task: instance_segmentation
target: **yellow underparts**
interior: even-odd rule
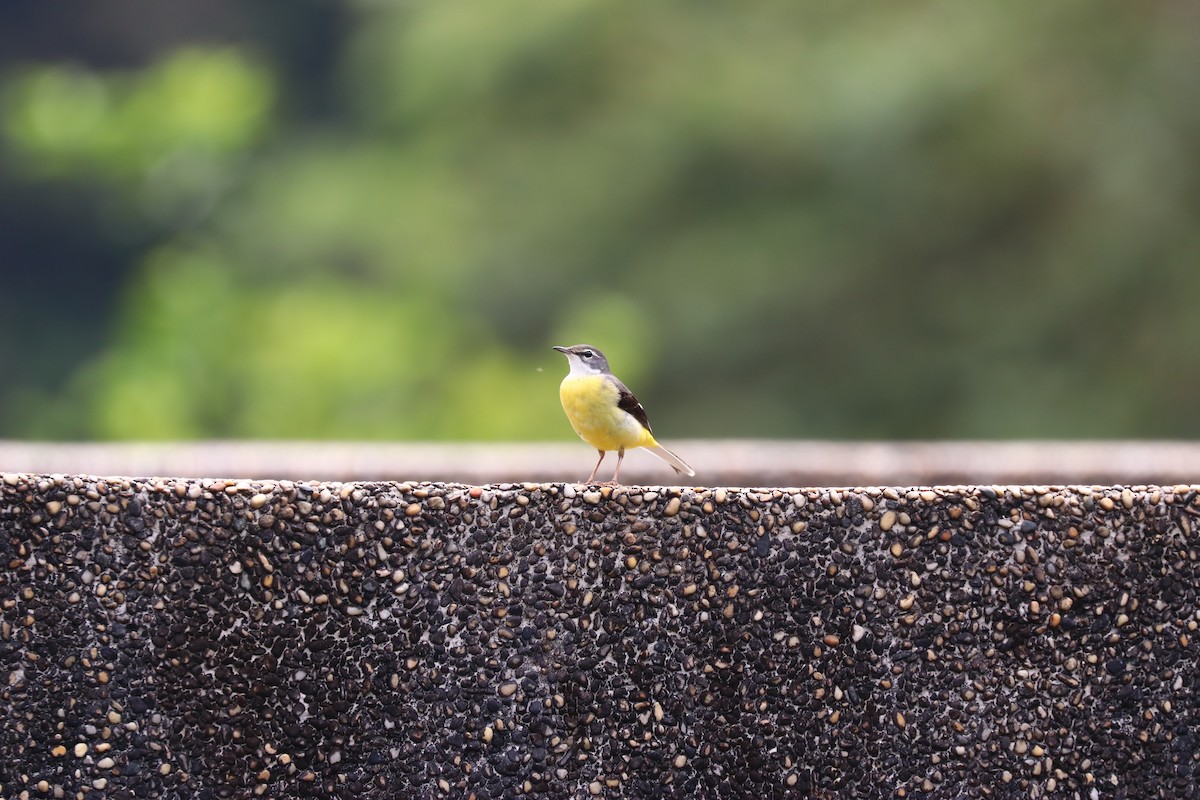
[[[560,399],[567,416],[576,433],[587,443],[599,451],[616,451],[638,447],[658,447],[657,443],[649,431],[636,419],[618,406],[619,393],[615,385],[604,376],[597,375],[583,376],[568,376],[560,384]]]

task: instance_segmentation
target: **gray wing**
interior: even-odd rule
[[[631,415],[644,427],[652,433],[646,412],[641,404],[629,389],[616,377],[609,375],[609,380],[617,387],[619,395],[618,407]]]

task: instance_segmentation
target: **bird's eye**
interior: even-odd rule
[[[589,350],[585,350],[580,352],[580,356],[584,358],[588,358],[589,359],[593,357],[593,352]]]

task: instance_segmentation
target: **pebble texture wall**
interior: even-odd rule
[[[0,486],[0,797],[756,797],[1196,797],[1200,791],[1200,579],[1200,503],[1196,487],[993,487],[831,490],[592,488],[563,485],[330,484],[111,479],[8,474]]]

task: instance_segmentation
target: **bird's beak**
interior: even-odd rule
[[[569,350],[565,347],[559,346],[553,346],[552,350],[553,349],[562,353],[566,354]]]

